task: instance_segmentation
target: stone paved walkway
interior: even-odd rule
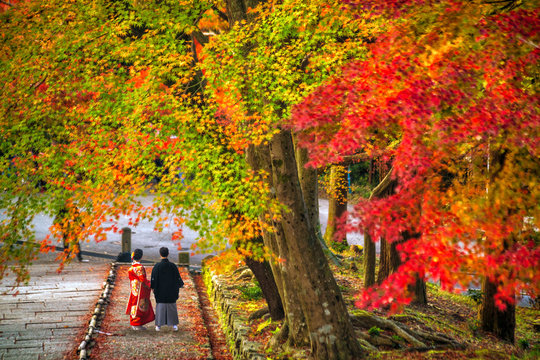
[[[73,358],[74,354],[73,345],[77,343],[86,329],[88,320],[95,304],[102,290],[103,283],[107,277],[111,265],[106,262],[100,262],[80,263],[75,261],[67,266],[60,274],[56,272],[57,264],[46,263],[33,265],[30,269],[31,277],[29,284],[18,288],[19,294],[14,297],[11,288],[15,278],[11,276],[0,280],[0,360],[16,359],[20,360]]]

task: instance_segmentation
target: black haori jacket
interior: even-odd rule
[[[178,266],[166,259],[162,259],[161,262],[157,263],[153,268],[151,276],[151,287],[154,291],[156,303],[175,303],[179,296],[179,288],[183,287],[184,283],[179,273]]]

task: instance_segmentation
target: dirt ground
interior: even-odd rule
[[[498,339],[491,334],[481,331],[478,316],[478,306],[470,296],[453,294],[440,290],[436,285],[428,284],[428,306],[407,306],[403,313],[389,317],[383,309],[373,311],[376,315],[393,320],[413,330],[418,330],[431,334],[439,334],[454,339],[459,345],[459,349],[432,344],[420,351],[415,350],[392,332],[382,329],[372,329],[362,328],[353,321],[356,332],[368,336],[381,336],[395,341],[390,345],[382,345],[368,355],[368,359],[426,359],[465,359],[514,360],[520,359],[533,360],[540,359],[540,334],[534,330],[533,322],[540,317],[540,310],[518,307],[516,311],[516,319],[515,344],[510,344]],[[355,299],[363,285],[361,270],[362,269],[361,256],[348,261],[355,263],[352,267],[350,263],[341,267],[331,266],[351,315],[361,310],[355,307]],[[244,288],[254,286],[253,280],[240,280],[233,276],[227,275],[220,281],[225,281],[227,288],[236,293],[237,300],[241,301],[240,308],[246,318],[252,313],[266,306],[265,301],[261,298],[252,299],[246,298]],[[282,325],[281,321],[274,322],[267,318],[251,320],[244,325],[250,326],[251,330],[247,335],[250,341],[255,341],[266,346]],[[294,350],[265,347],[265,351],[269,359],[296,359]],[[309,348],[299,350],[309,354]],[[218,268],[223,265],[213,264]],[[231,274],[230,268],[226,273]]]

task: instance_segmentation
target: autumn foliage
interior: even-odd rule
[[[391,163],[398,185],[396,193],[386,198],[359,202],[349,218],[348,231],[368,231],[374,240],[383,238],[391,242],[400,241],[405,233],[418,235],[397,246],[404,264],[382,284],[363,293],[357,302],[361,306],[396,306],[410,301],[405,285],[414,282],[416,273],[425,278],[440,281],[444,288],[453,290],[456,285],[466,289],[483,275],[498,285],[497,305],[514,304],[514,295],[522,292],[535,296],[540,290],[539,193],[540,165],[539,161],[540,119],[538,104],[539,8],[530,3],[514,9],[511,2],[499,2],[495,5],[474,1],[401,1],[397,2],[348,2],[351,10],[369,26],[379,26],[366,59],[353,61],[344,66],[342,74],[334,77],[314,91],[294,109],[291,126],[300,133],[301,144],[309,149],[313,167],[341,161],[343,156],[363,152]]]
[[[2,217],[0,278],[7,270],[6,263],[13,260],[27,263],[53,243],[47,239],[15,247],[18,239],[34,240],[29,223],[38,212],[53,216],[69,197],[81,210],[84,231],[101,241],[119,215],[132,215],[132,226],[144,219],[157,219],[157,231],[170,224],[161,214],[168,213],[176,226],[186,224],[201,234],[201,246],[215,250],[244,237],[261,235],[260,216],[275,222],[284,208],[274,201],[263,176],[248,169],[244,156],[249,146],[264,144],[283,128],[294,129],[301,145],[310,150],[312,167],[338,163],[346,155],[362,153],[391,165],[398,185],[395,195],[358,203],[350,216],[347,231],[369,231],[373,238],[399,241],[405,233],[418,235],[399,245],[403,263],[401,270],[359,298],[359,306],[394,306],[408,302],[410,295],[402,290],[417,276],[441,281],[444,288],[465,287],[484,274],[499,285],[499,304],[512,303],[516,292],[538,295],[540,288],[539,208],[540,190],[538,87],[539,11],[535,3],[507,1],[492,4],[476,1],[294,1],[273,2],[249,10],[249,16],[260,16],[261,22],[225,25],[211,2],[190,0],[163,7],[150,2],[93,2],[90,6],[62,1],[27,1],[2,12],[0,82],[4,93],[0,108],[0,182]],[[154,205],[145,209],[136,198],[150,189],[158,194]],[[215,34],[205,45],[194,38],[201,30]],[[233,221],[239,212],[243,221]],[[246,246],[246,256],[255,252]]]
[[[157,232],[169,227],[174,228],[172,239],[179,247],[182,234],[180,228],[184,223],[200,233],[203,249],[218,249],[227,245],[223,233],[215,232],[212,226],[226,220],[230,203],[240,188],[239,208],[257,208],[265,196],[265,190],[256,185],[261,181],[248,176],[241,157],[216,129],[220,123],[213,111],[203,107],[203,98],[189,33],[194,30],[183,24],[194,24],[199,14],[211,10],[212,4],[193,1],[167,8],[140,2],[127,3],[102,1],[84,4],[61,1],[26,1],[7,6],[1,16],[0,84],[3,90],[0,124],[0,206],[2,213],[0,228],[0,279],[10,268],[23,280],[27,277],[26,266],[36,258],[40,251],[50,251],[61,236],[61,224],[50,229],[54,238],[36,239],[31,226],[32,219],[39,213],[53,218],[69,199],[79,210],[84,231],[78,237],[81,241],[104,240],[109,231],[119,231],[116,220],[122,216],[130,217],[129,226],[135,226],[145,219],[155,222]],[[150,192],[157,194],[152,206],[143,206],[137,197]],[[213,17],[205,15],[206,26],[223,23]]]

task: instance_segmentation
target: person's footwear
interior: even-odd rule
[[[143,326],[132,326],[132,329],[137,331],[141,330],[145,330],[147,329]]]
[[[178,331],[178,326],[176,325],[173,326],[173,331]]]
[[[156,331],[160,331],[161,330],[159,326],[156,326],[155,329]]]

